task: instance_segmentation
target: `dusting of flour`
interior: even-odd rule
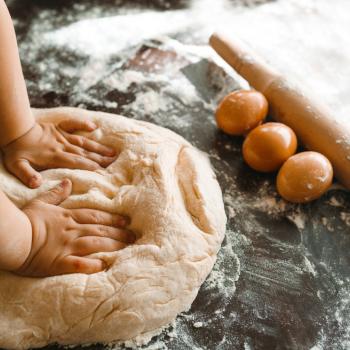
[[[100,96],[106,109],[141,119],[146,115],[149,121],[168,127],[184,135],[191,126],[194,117],[203,110],[213,113],[220,98],[233,89],[247,84],[207,47],[207,39],[213,30],[222,29],[229,31],[249,44],[262,56],[294,81],[317,93],[322,100],[330,106],[337,121],[348,124],[350,112],[349,96],[350,56],[349,25],[350,2],[345,0],[330,1],[326,0],[281,0],[249,9],[242,6],[232,7],[230,1],[222,0],[215,1],[215,7],[212,0],[196,0],[188,9],[160,12],[154,11],[122,10],[117,15],[100,18],[98,8],[90,10],[84,7],[84,18],[58,28],[52,27],[50,10],[43,11],[28,33],[29,40],[20,46],[23,62],[38,62],[38,73],[42,78],[29,85],[30,91],[57,93],[60,89],[73,89],[68,103],[82,107],[98,106],[102,102],[89,93],[103,76],[104,82],[111,90],[115,89],[125,94],[127,100],[131,91],[135,92],[135,99],[125,102]],[[214,166],[218,163],[226,169],[217,173],[223,188],[226,210],[229,220],[227,235],[215,267],[200,291],[204,295],[216,295],[222,302],[209,320],[199,311],[195,310],[181,315],[168,327],[140,337],[123,345],[109,344],[110,349],[118,349],[122,347],[138,348],[149,342],[144,348],[150,350],[167,349],[169,341],[177,338],[190,349],[200,349],[187,332],[190,323],[195,330],[210,330],[216,320],[224,321],[225,306],[232,300],[240,274],[244,267],[240,260],[244,262],[245,251],[252,248],[252,238],[247,233],[256,231],[260,218],[266,216],[291,222],[303,243],[308,226],[325,228],[330,235],[350,226],[350,214],[341,196],[331,193],[323,216],[308,220],[307,209],[301,206],[287,203],[280,199],[269,181],[261,181],[254,196],[241,191],[237,184],[238,180],[230,175],[230,164],[225,164],[216,149],[206,150]],[[151,47],[150,39],[157,39],[163,49],[173,50],[188,59],[187,64],[196,64],[206,72],[213,70],[210,82],[218,87],[217,93],[213,96],[204,90],[207,82],[203,80],[201,92],[193,86],[185,72],[183,76],[172,75],[172,66],[165,72],[144,72],[120,69],[130,55],[130,46],[136,49],[146,41]],[[326,272],[337,286],[337,299],[326,318],[335,322],[340,331],[337,349],[350,349],[350,315],[349,280],[344,281],[322,260],[318,267],[307,253],[302,261],[302,271],[316,277],[324,263]],[[78,59],[73,69],[67,65],[60,65],[58,59],[49,55],[42,57],[41,48],[61,47],[75,53]],[[323,328],[312,350],[321,350],[329,348],[329,332]],[[224,335],[217,349],[233,348],[228,339]],[[227,152],[240,152],[232,142],[227,142],[224,147]],[[267,261],[261,261],[262,267],[278,269]],[[110,56],[117,53],[118,57],[111,67]],[[256,300],[255,295],[245,295],[247,302]],[[279,238],[259,231],[268,236],[272,243]],[[229,316],[232,323],[238,316],[232,312]],[[76,83],[70,82],[78,75],[81,79]],[[244,348],[251,348],[247,339],[244,343]],[[264,318],[264,310],[258,310],[259,316]],[[339,228],[338,217],[344,225]],[[339,210],[332,214],[329,208]],[[185,135],[191,142],[191,134]],[[321,291],[318,298],[323,301]]]

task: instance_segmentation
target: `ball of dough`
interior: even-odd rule
[[[281,168],[278,174],[277,181],[277,189],[280,195],[285,199],[291,202],[300,203],[308,202],[318,198],[323,195],[330,186],[332,182],[333,174],[332,166],[328,159],[320,153],[308,151],[297,154],[288,159]]]
[[[249,133],[243,144],[243,155],[244,159],[249,166],[257,171],[266,172],[270,172],[278,170],[286,160],[294,154],[297,148],[297,139],[295,134],[291,128],[283,124],[271,122],[259,126]]]
[[[47,110],[33,110],[37,120],[59,122],[67,118],[91,120],[99,127],[88,136],[94,140],[113,147],[118,151],[118,157],[108,168],[96,172],[74,169],[51,169],[41,172],[44,180],[42,187],[34,190],[27,188],[5,170],[0,160],[0,187],[19,208],[39,194],[55,186],[64,178],[69,178],[73,183],[73,192],[61,205],[67,208],[85,208],[98,209],[131,217],[130,229],[138,235],[136,243],[116,252],[100,253],[94,255],[105,261],[109,267],[106,271],[90,275],[74,274],[40,278],[28,278],[0,270],[0,348],[13,349],[24,349],[40,347],[53,343],[65,345],[126,340],[144,336],[172,322],[178,313],[189,309],[200,287],[212,268],[225,233],[226,219],[221,191],[207,156],[196,149],[179,135],[153,124],[125,118],[121,116],[72,108],[58,108]]]
[[[252,90],[241,90],[230,93],[220,103],[216,111],[216,120],[218,127],[226,133],[233,135],[244,135],[262,122],[266,117],[268,110],[268,103],[265,97],[260,92]]]

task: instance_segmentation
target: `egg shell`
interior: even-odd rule
[[[317,152],[308,151],[306,152],[302,152],[291,157],[284,163],[279,172],[277,178],[277,189],[280,195],[285,199],[291,202],[298,203],[306,203],[321,197],[331,185],[333,177],[333,169],[329,160],[321,154]]]
[[[215,116],[218,127],[226,133],[237,136],[246,134],[261,123],[266,118],[268,111],[268,103],[264,95],[257,91],[253,90],[239,90],[231,93],[222,100],[217,108]]]
[[[243,158],[248,165],[255,170],[262,172],[272,172],[278,170],[286,160],[296,152],[297,146],[297,138],[293,130],[287,126],[281,123],[270,122],[270,123],[263,124],[257,127],[248,134],[243,144]]]

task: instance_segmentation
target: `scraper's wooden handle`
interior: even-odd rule
[[[269,102],[270,114],[274,119],[291,127],[295,132],[302,143],[307,149],[319,152],[326,156],[332,163],[336,177],[344,186],[350,189],[350,129],[349,125],[342,125],[334,120],[330,112],[327,108],[317,101],[306,96],[298,89],[290,85],[284,77],[273,69],[248,48],[240,42],[219,34],[213,34],[210,39],[210,44],[221,57],[230,65],[257,90],[263,93]]]

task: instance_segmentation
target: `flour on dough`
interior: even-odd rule
[[[81,170],[53,169],[42,172],[45,183],[37,190],[28,189],[6,171],[0,163],[0,188],[20,207],[42,192],[55,186],[63,178],[70,178],[73,183],[73,193],[62,205],[67,208],[94,208],[127,215],[133,220],[130,227],[139,237],[135,244],[117,252],[96,254],[110,265],[107,271],[91,275],[75,274],[43,278],[27,278],[0,271],[0,348],[19,349],[44,346],[50,343],[75,344],[128,340],[161,327],[173,321],[177,314],[188,309],[195,298],[199,288],[211,270],[225,233],[226,220],[221,191],[208,159],[180,136],[166,129],[144,122],[132,120],[121,116],[70,108],[34,110],[37,120],[58,121],[68,118],[82,118],[94,121],[100,127],[89,136],[115,148],[121,153],[116,161],[106,169],[97,173]]]

